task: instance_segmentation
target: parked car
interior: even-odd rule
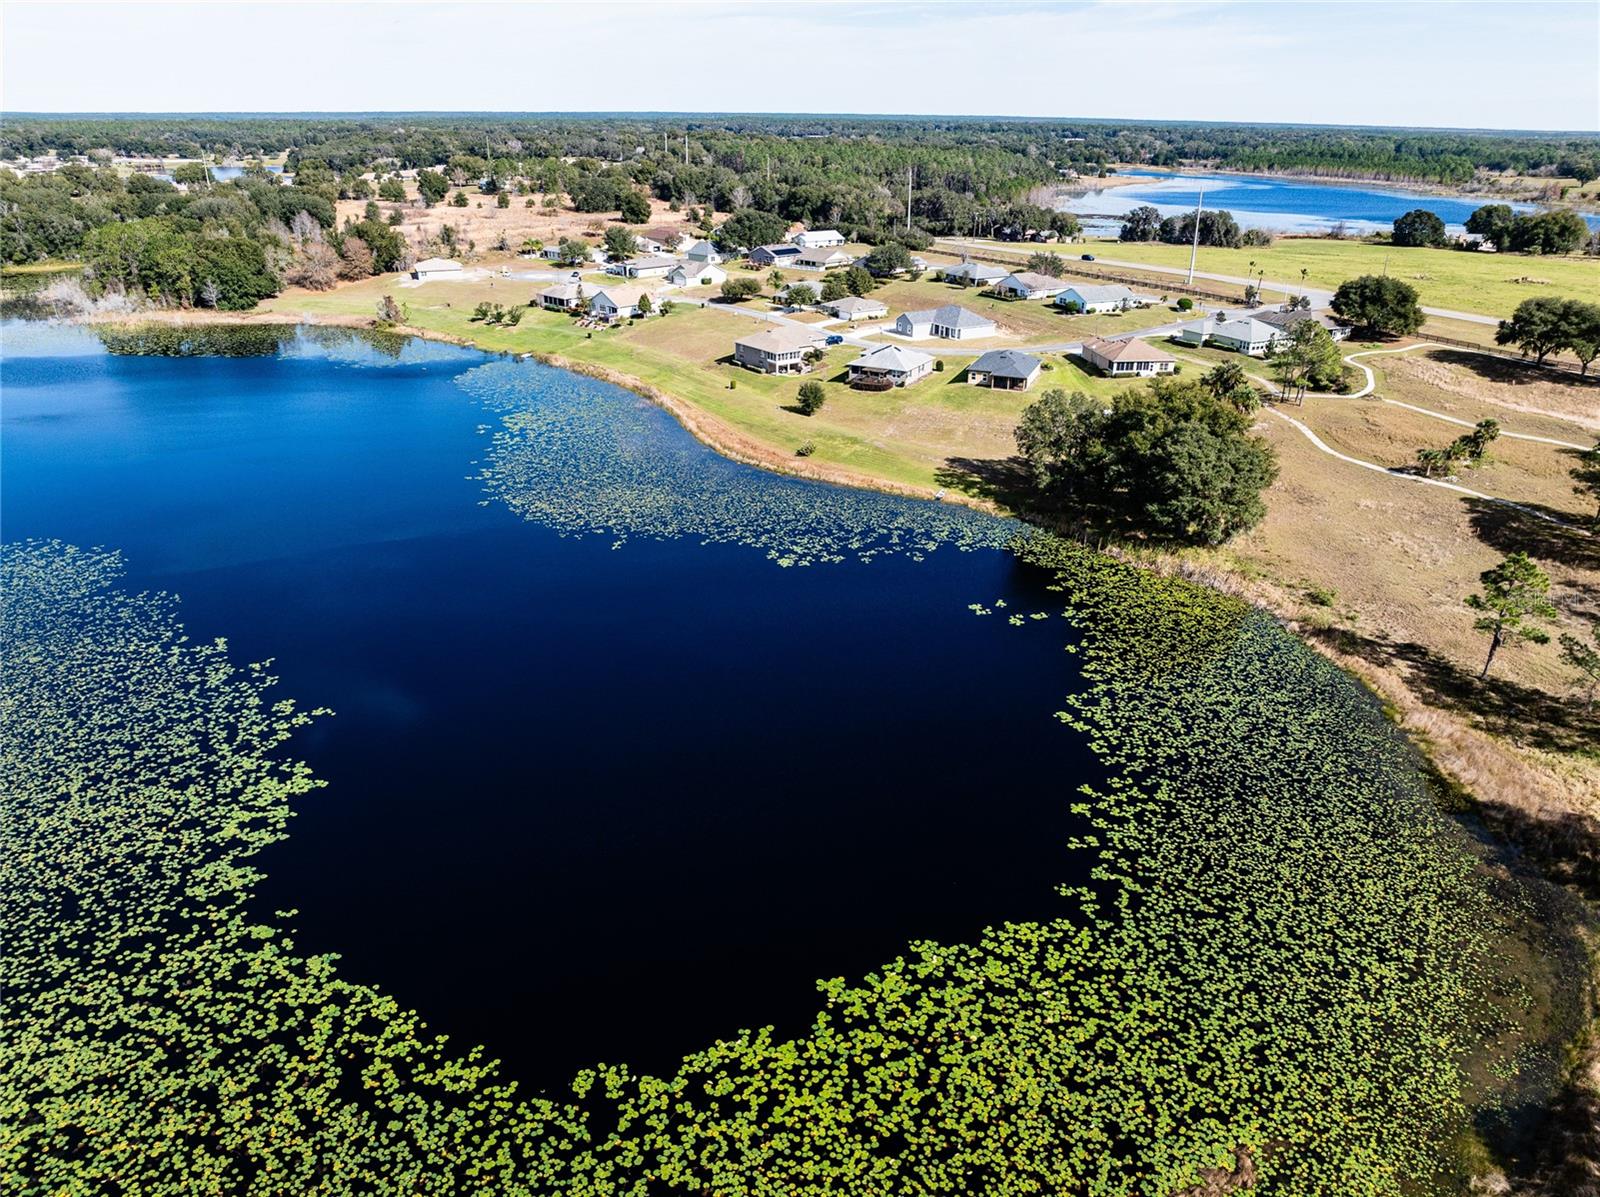
[[[1086,253],[1080,256],[1082,261],[1095,261],[1095,255]]]
[[[830,346],[842,344],[844,339],[842,335],[834,334],[826,337],[825,344]]]

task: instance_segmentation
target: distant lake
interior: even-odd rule
[[[209,166],[209,171],[214,181],[225,182],[243,176],[246,168],[238,166]],[[271,174],[282,174],[285,169],[280,165],[270,165],[265,168]]]
[[[1058,203],[1058,209],[1102,219],[1084,221],[1090,233],[1115,233],[1119,223],[1115,218],[1141,205],[1153,205],[1165,216],[1192,212],[1203,191],[1205,208],[1230,210],[1241,227],[1294,233],[1325,232],[1342,220],[1352,234],[1389,230],[1396,217],[1419,207],[1435,212],[1452,232],[1462,232],[1465,220],[1482,204],[1499,201],[1483,198],[1457,198],[1390,189],[1230,173],[1197,174],[1133,170],[1120,172],[1118,178],[1139,178],[1140,183],[1090,191]],[[1533,204],[1511,203],[1515,211],[1536,211]],[[1591,227],[1600,228],[1600,216],[1585,216]]]
[[[262,854],[261,912],[294,908],[301,951],[341,953],[343,975],[389,991],[462,1046],[483,1042],[527,1083],[564,1084],[574,1068],[604,1059],[658,1068],[744,1026],[801,1030],[819,1005],[814,978],[862,975],[922,937],[962,942],[997,920],[1047,918],[1064,910],[1075,786],[1101,775],[1085,743],[1053,717],[1078,679],[1060,619],[1015,627],[967,608],[1000,600],[1017,612],[1058,606],[1035,574],[995,547],[782,567],[760,548],[695,538],[565,537],[488,496],[478,466],[503,418],[457,381],[482,369],[532,411],[580,418],[586,431],[704,485],[801,512],[817,500],[870,502],[884,524],[937,506],[840,490],[746,468],[704,449],[666,415],[627,391],[555,370],[419,340],[375,346],[344,331],[292,332],[262,356],[119,356],[83,329],[10,322],[0,328],[5,381],[0,426],[6,540],[49,537],[124,553],[128,588],[174,591],[191,637],[227,637],[235,662],[273,660],[283,697],[334,709],[290,745],[329,785],[300,802],[287,840]]]

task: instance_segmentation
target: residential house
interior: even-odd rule
[[[885,383],[902,387],[918,381],[932,371],[934,362],[932,355],[897,345],[882,345],[868,351],[848,365],[849,382],[853,385],[859,383]]]
[[[460,262],[452,259],[430,258],[417,262],[412,268],[412,277],[420,281],[425,281],[435,278],[461,277],[464,268]]]
[[[795,234],[790,240],[795,244],[805,249],[827,248],[842,246],[845,242],[845,238],[839,231],[832,229],[802,231]]]
[[[704,240],[699,240],[690,245],[684,254],[685,258],[691,261],[701,261],[713,264],[724,262],[723,256],[711,242]]]
[[[585,294],[582,283],[576,282],[565,282],[555,284],[539,292],[538,297],[541,305],[545,310],[566,311],[579,310]]]
[[[697,262],[690,259],[677,264],[665,277],[669,284],[680,287],[705,286],[720,286],[727,278],[726,272],[718,265],[708,262]]]
[[[1007,270],[974,262],[964,262],[957,264],[939,267],[939,277],[945,281],[966,286],[987,287],[999,282],[1008,276]]]
[[[1315,313],[1308,310],[1260,312],[1254,314],[1254,319],[1289,333],[1300,323],[1307,320],[1315,321],[1328,331],[1333,341],[1343,341],[1351,335],[1352,328],[1323,313]]]
[[[1067,286],[1062,280],[1034,272],[1024,271],[1010,274],[994,284],[993,290],[1006,298],[1023,299],[1052,298]]]
[[[1209,344],[1254,356],[1264,356],[1278,342],[1287,339],[1287,331],[1249,316],[1230,319],[1220,312],[1216,318],[1197,321],[1183,326],[1175,335],[1175,339],[1184,344],[1197,345]]]
[[[823,271],[845,267],[852,264],[852,259],[849,254],[838,248],[806,248],[792,258],[790,263],[797,269]]]
[[[823,310],[840,319],[853,321],[886,317],[889,309],[882,301],[865,296],[847,296],[840,299],[826,302],[821,305]]]
[[[597,289],[590,298],[589,313],[609,322],[639,316],[639,304],[642,298],[650,294],[646,288],[634,286],[608,286]],[[652,309],[655,302],[652,296]]]
[[[775,244],[756,247],[747,256],[751,265],[758,267],[770,267],[791,264],[803,251],[801,247],[793,244]]]
[[[808,351],[821,348],[825,342],[826,332],[813,326],[794,324],[781,324],[744,338],[737,339],[734,344],[734,359],[737,364],[765,374],[796,374],[805,372],[810,368],[803,358]]]
[[[1074,305],[1079,312],[1098,313],[1126,310],[1138,305],[1139,300],[1126,285],[1116,284],[1100,285],[1076,284],[1060,290],[1055,299],[1055,303],[1064,308]]]
[[[986,317],[954,304],[934,309],[902,313],[892,327],[897,334],[913,339],[936,337],[947,339],[968,339],[994,336],[997,330],[995,322]]]
[[[987,386],[994,389],[1027,390],[1035,382],[1042,368],[1041,359],[1014,349],[990,350],[968,366],[965,379],[969,384]]]
[[[1110,377],[1146,377],[1174,373],[1177,363],[1173,356],[1138,339],[1116,340],[1092,338],[1085,341],[1080,355],[1084,360]]]
[[[607,272],[628,278],[664,278],[679,264],[676,258],[662,256],[644,256],[611,263],[607,267]]]

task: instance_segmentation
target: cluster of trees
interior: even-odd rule
[[[1509,320],[1501,320],[1495,335],[1497,344],[1516,346],[1542,364],[1550,353],[1565,350],[1577,357],[1585,375],[1589,364],[1600,354],[1600,304],[1573,299],[1552,297],[1536,297],[1521,302]]]
[[[1469,217],[1465,226],[1468,233],[1484,237],[1503,252],[1539,254],[1565,254],[1574,252],[1591,238],[1588,226],[1579,214],[1566,210],[1558,210],[1518,215],[1506,204],[1489,204],[1476,209]]]
[[[1049,391],[1025,410],[1016,432],[1017,445],[1027,462],[1036,508],[1067,513],[1082,527],[1188,543],[1217,544],[1255,525],[1266,513],[1261,494],[1278,471],[1271,447],[1250,433],[1250,419],[1235,403],[1218,397],[1205,382],[1158,379],[1115,395],[1109,404],[1079,392]]]
[[[1498,438],[1500,431],[1499,422],[1493,419],[1485,419],[1477,423],[1471,432],[1458,437],[1443,449],[1422,449],[1417,451],[1417,470],[1423,477],[1436,477],[1449,474],[1457,465],[1463,463],[1475,466],[1481,463],[1491,443]]]
[[[1293,325],[1288,339],[1274,346],[1268,357],[1283,399],[1301,402],[1306,391],[1329,392],[1347,389],[1346,377],[1347,371],[1338,347],[1328,330],[1314,319],[1304,319]]]
[[[502,305],[483,302],[476,306],[470,319],[474,322],[480,322],[493,326],[514,327],[519,324],[523,318],[525,309],[518,307],[507,308]]]
[[[1163,218],[1154,206],[1142,205],[1131,210],[1124,218],[1118,237],[1124,241],[1158,241],[1180,244],[1191,244],[1194,239],[1196,218],[1194,212]],[[1263,235],[1249,240],[1230,212],[1223,210],[1206,210],[1199,213],[1199,242],[1203,245],[1237,249],[1244,244],[1270,240]]]

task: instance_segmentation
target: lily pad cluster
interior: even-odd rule
[[[669,426],[642,400],[604,383],[539,364],[499,361],[463,373],[458,384],[502,418],[502,426],[494,432],[481,473],[487,491],[522,516],[568,535],[600,534],[615,537],[694,538],[704,543],[734,543],[762,549],[778,564],[788,566],[902,554],[916,559],[945,545],[960,549],[1003,548],[1018,534],[1018,524],[955,504],[921,502],[758,472],[710,453]]]
[[[1181,581],[1154,577],[1077,547],[1038,538],[1025,551],[1057,577],[1085,681],[1060,718],[1092,741],[1107,773],[1094,787],[1060,790],[1095,830],[1063,851],[1095,854],[1093,878],[1058,921],[996,925],[969,944],[915,943],[866,978],[821,980],[813,1027],[791,1041],[754,1026],[687,1058],[672,1076],[639,1075],[620,1063],[585,1069],[562,1094],[525,1095],[482,1055],[432,1037],[417,1014],[296,950],[287,913],[265,922],[245,903],[257,878],[250,862],[318,783],[283,750],[307,716],[274,694],[269,670],[231,664],[224,644],[188,641],[170,599],[119,590],[116,557],[46,542],[10,546],[4,556],[4,815],[0,886],[8,944],[0,965],[6,997],[0,1072],[0,1172],[19,1193],[718,1194],[967,1193],[1168,1197],[1202,1183],[1204,1169],[1254,1169],[1257,1193],[1298,1197],[1428,1193],[1450,1179],[1444,1146],[1464,1125],[1471,1094],[1462,1062],[1509,1032],[1518,991],[1492,957],[1512,911],[1462,837],[1435,810],[1410,752],[1368,695],[1257,612]],[[583,405],[529,427],[579,451],[609,430],[575,431]],[[660,519],[613,518],[628,530],[673,531],[681,514],[661,496]],[[640,454],[624,444],[620,480],[632,491]],[[731,515],[693,533],[737,537]]]

